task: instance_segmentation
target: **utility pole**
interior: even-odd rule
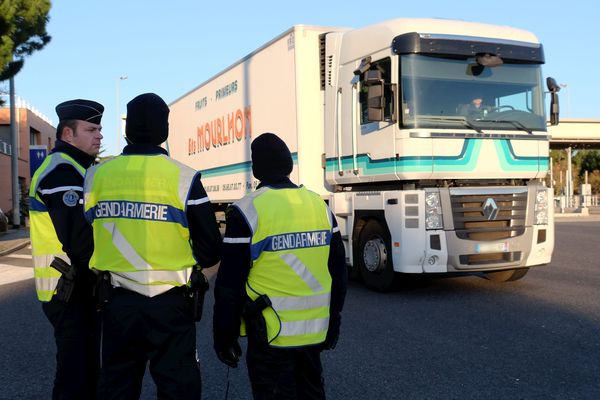
[[[555,185],[555,183],[554,185],[553,172],[553,158],[551,157],[549,158],[550,164],[550,186],[553,190]],[[554,189],[552,192],[553,196],[554,194]]]
[[[121,150],[120,140],[123,135],[122,132],[122,118],[120,110],[120,82],[128,79],[128,75],[126,74],[119,77],[116,81],[116,97],[117,119],[117,155],[120,154]]]
[[[11,170],[12,182],[13,224],[13,228],[17,229],[20,225],[20,193],[18,181],[18,163],[19,147],[18,122],[16,116],[15,93],[14,77],[10,77],[10,112],[11,134]]]
[[[572,207],[573,197],[574,192],[573,189],[572,163],[572,148],[568,146],[567,151],[567,178],[566,176],[567,182],[567,193],[569,206]]]

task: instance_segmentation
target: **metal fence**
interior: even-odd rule
[[[600,195],[588,195],[584,196],[580,195],[576,195],[570,196],[563,195],[561,196],[555,196],[554,201],[555,209],[559,212],[564,212],[565,209],[569,209],[585,207],[596,207],[600,206]]]

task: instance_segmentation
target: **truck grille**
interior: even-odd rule
[[[528,192],[526,190],[518,193],[482,194],[451,194],[451,199],[454,227],[458,238],[482,241],[493,241],[522,235],[525,230]],[[488,211],[483,210],[488,205]]]
[[[483,266],[491,264],[506,263],[511,263],[520,262],[522,258],[522,252],[518,251],[517,252],[497,253],[478,254],[460,255],[459,258],[460,263],[466,265],[474,266],[476,265]]]

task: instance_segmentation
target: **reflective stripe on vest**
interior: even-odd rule
[[[246,287],[247,295],[254,300],[261,294],[267,294],[271,300],[272,306],[263,311],[271,347],[295,347],[321,343],[325,339],[329,322],[329,309],[331,290],[331,278],[328,271],[329,248],[332,232],[332,222],[330,212],[318,195],[303,188],[293,189],[273,189],[265,187],[247,196],[235,204],[247,221],[252,231],[251,250],[253,264],[249,274]]]
[[[112,283],[150,297],[155,296],[175,287],[185,285],[188,281],[193,267],[196,263],[191,250],[186,212],[186,204],[201,204],[209,199],[187,200],[196,171],[163,155],[122,155],[88,170],[84,185],[84,209],[87,219],[93,226],[95,247],[89,267],[111,273]]]
[[[59,152],[48,155],[35,173],[31,181],[29,196],[30,204],[30,233],[32,245],[32,252],[34,267],[34,275],[38,300],[45,302],[50,301],[56,290],[57,284],[61,274],[49,265],[55,257],[61,258],[70,264],[70,260],[64,252],[49,214],[40,194],[49,194],[71,190],[82,190],[81,187],[66,186],[43,190],[38,189],[41,181],[59,165],[64,164],[72,165],[83,177],[85,173],[85,169],[69,156]]]

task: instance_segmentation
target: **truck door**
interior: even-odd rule
[[[360,173],[357,144],[357,138],[360,132],[359,111],[358,95],[359,91],[359,80],[354,71],[358,68],[355,61],[340,66],[339,73],[338,86],[335,95],[335,106],[333,122],[335,126],[335,146],[334,144],[335,163],[332,169],[336,172],[332,175],[337,184],[352,184],[360,181]]]
[[[358,96],[359,124],[359,129],[357,137],[357,155],[361,182],[387,181],[396,180],[395,161],[395,140],[394,131],[397,119],[397,85],[392,83],[392,58],[388,55],[375,60],[370,57],[363,59],[359,68]]]
[[[334,178],[337,184],[347,184],[391,180],[395,179],[394,125],[397,120],[396,85],[392,83],[392,60],[390,56],[382,57],[374,61],[371,56],[344,65],[340,67],[339,84],[336,94],[336,118],[335,163],[329,164],[335,172]]]

